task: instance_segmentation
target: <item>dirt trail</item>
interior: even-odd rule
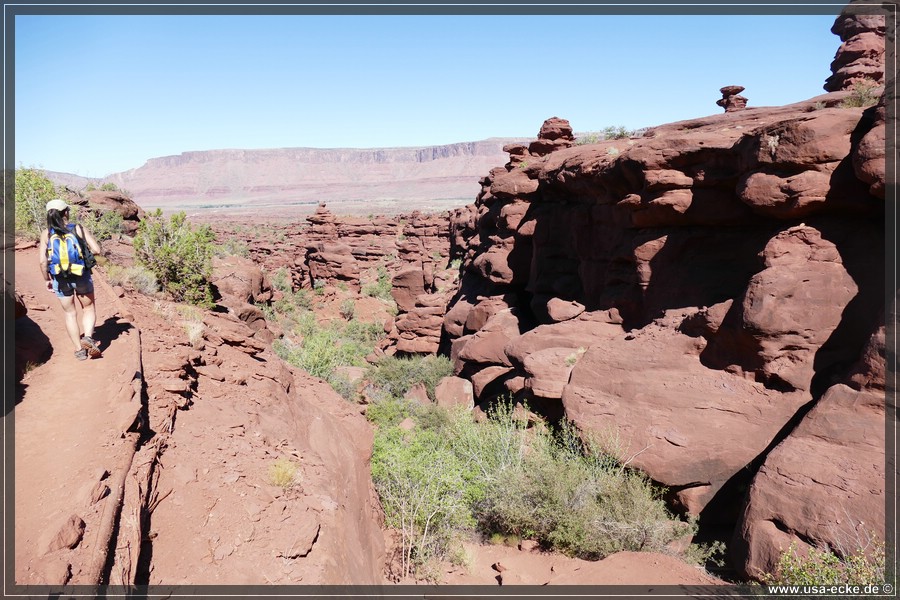
[[[77,361],[64,327],[64,313],[54,293],[47,291],[38,267],[37,248],[16,251],[16,288],[28,308],[26,325],[31,335],[41,331],[48,339],[53,351],[48,361],[29,369],[18,389],[13,417],[15,443],[15,579],[20,584],[57,583],[71,570],[71,583],[94,583],[84,580],[90,565],[103,550],[97,539],[104,511],[113,510],[108,501],[92,502],[92,491],[101,496],[111,480],[103,472],[113,473],[126,442],[121,433],[121,387],[134,376],[130,349],[137,331],[119,318],[110,289],[94,276],[97,313],[95,336],[104,354],[99,358]],[[74,550],[63,548],[47,553],[48,547],[59,532],[58,545],[70,546],[80,528],[74,516],[90,525]]]

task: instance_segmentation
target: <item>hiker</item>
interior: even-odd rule
[[[47,218],[47,228],[42,231],[40,241],[40,268],[47,284],[47,290],[55,293],[65,313],[65,324],[68,335],[76,349],[75,356],[79,361],[100,356],[101,352],[93,337],[96,317],[94,289],[89,261],[86,266],[84,245],[97,256],[103,251],[91,232],[81,225],[69,222],[69,206],[61,199],[53,199],[46,204]],[[82,308],[82,326],[85,334],[80,334],[75,304],[76,297]]]

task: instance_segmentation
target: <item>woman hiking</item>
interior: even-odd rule
[[[47,228],[42,231],[40,241],[40,268],[47,285],[47,290],[55,293],[65,313],[65,324],[68,335],[75,348],[75,357],[79,360],[98,357],[102,354],[93,337],[96,317],[94,289],[90,267],[84,264],[83,242],[96,255],[101,254],[101,247],[92,234],[81,225],[69,222],[69,206],[62,199],[53,199],[47,203]],[[80,333],[75,304],[76,297],[82,308],[82,326],[84,334]]]

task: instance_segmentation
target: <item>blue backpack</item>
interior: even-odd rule
[[[85,264],[84,255],[80,241],[75,232],[75,224],[67,224],[68,231],[62,235],[50,229],[47,251],[48,257],[48,270],[51,275],[64,278],[71,278],[78,277],[84,274],[87,268]]]

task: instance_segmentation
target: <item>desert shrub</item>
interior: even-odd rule
[[[624,139],[631,136],[635,133],[622,126],[608,126],[598,132],[591,132],[583,134],[576,139],[576,145],[592,144],[615,139]]]
[[[446,356],[416,356],[407,358],[392,356],[382,357],[370,368],[367,377],[372,384],[386,395],[393,397],[403,397],[415,384],[420,383],[424,384],[430,398],[434,400],[434,389],[441,378],[452,374],[452,364]]]
[[[268,468],[268,480],[270,484],[277,486],[285,490],[287,490],[298,484],[300,479],[298,466],[295,461],[285,458],[279,458]]]
[[[369,421],[378,427],[383,428],[389,428],[397,425],[404,420],[414,414],[415,408],[415,404],[408,400],[401,398],[386,397],[368,405],[366,412],[366,416]]]
[[[464,499],[463,465],[437,432],[427,430],[412,436],[405,436],[400,428],[393,428],[376,437],[374,451],[379,459],[372,464],[372,476],[384,509],[386,524],[401,533],[401,576],[406,577],[414,573],[422,577],[423,571],[433,559],[441,559],[449,555],[454,537],[457,531],[471,525],[471,516]]]
[[[373,346],[385,336],[383,325],[375,322],[368,322],[352,319],[342,327],[342,335],[346,338],[366,346]]]
[[[727,554],[727,548],[725,543],[717,540],[710,543],[691,543],[684,552],[682,557],[685,562],[700,567],[705,567],[710,564],[719,567],[724,567]],[[689,520],[697,518],[690,516]]]
[[[191,345],[196,347],[203,337],[205,326],[202,321],[182,321],[182,327],[188,338],[188,340]]]
[[[764,582],[771,585],[804,585],[813,586],[846,584],[864,586],[870,584],[880,584],[885,582],[885,547],[883,543],[876,543],[871,551],[864,548],[856,548],[848,555],[842,557],[830,550],[810,548],[804,556],[797,551],[796,543],[792,542],[788,549],[781,554],[774,574],[769,574],[764,577]]]
[[[229,238],[215,246],[215,254],[220,257],[227,256],[238,256],[244,258],[250,258],[250,253],[249,248],[246,243],[233,238]]]
[[[307,312],[298,319],[295,331],[302,339],[297,344],[284,339],[274,346],[277,353],[288,362],[305,370],[312,375],[327,380],[332,377],[335,369],[340,366],[366,366],[365,357],[374,350],[375,340],[371,334],[375,327],[352,321],[343,326],[333,323],[327,326],[319,326],[312,312]]]
[[[673,519],[645,476],[636,472],[597,468],[590,461],[568,456],[544,437],[538,435],[531,446],[536,449],[524,457],[523,468],[506,470],[499,473],[496,484],[476,509],[479,521],[487,531],[499,531],[537,540],[547,546],[571,556],[587,559],[598,559],[619,551],[662,550],[668,542],[691,532],[690,525]]]
[[[379,298],[385,300],[392,300],[391,292],[392,286],[390,274],[384,266],[379,266],[377,270],[377,277],[376,281],[363,285],[361,290],[362,294],[366,296]]]
[[[124,220],[121,214],[114,210],[98,212],[86,210],[79,210],[75,218],[86,228],[90,231],[97,240],[101,242],[107,240],[117,237],[124,232]]]
[[[852,86],[850,94],[840,103],[840,107],[845,108],[863,108],[875,105],[878,101],[878,97],[873,93],[877,86],[871,83],[857,82]]]
[[[291,291],[283,292],[283,297],[272,304],[277,312],[286,317],[292,317],[302,312],[308,311],[312,309],[312,300],[308,291],[309,290],[299,289],[292,292]]]
[[[113,183],[109,182],[106,182],[101,185],[99,189],[102,191],[120,191],[118,187]]]
[[[155,293],[160,289],[155,274],[143,266],[137,265],[128,267],[124,267],[108,262],[103,268],[109,282],[113,285],[120,285],[125,288],[134,290],[146,295],[151,295]]]
[[[341,396],[346,400],[353,402],[356,402],[357,392],[357,388],[355,383],[351,382],[347,376],[334,370],[333,370],[326,379],[327,383]]]
[[[18,168],[15,172],[14,186],[15,190],[15,228],[16,234],[22,235],[38,239],[42,230],[46,227],[46,203],[60,195],[61,191],[40,170],[32,168]]]
[[[693,531],[695,525],[677,520],[668,513],[658,493],[644,475],[628,470],[613,457],[598,452],[593,444],[582,443],[571,426],[564,424],[557,432],[544,425],[525,429],[525,421],[516,417],[510,402],[500,402],[486,422],[476,423],[464,409],[447,410],[434,405],[426,406],[388,396],[370,405],[366,416],[377,425],[372,463],[373,478],[390,525],[400,530],[405,552],[414,558],[404,563],[415,570],[421,565],[415,559],[444,558],[453,552],[450,528],[461,534],[474,528],[487,536],[537,539],[543,546],[581,558],[598,559],[621,550],[662,551],[669,542]],[[417,518],[408,514],[412,507],[420,509],[443,516],[436,520],[433,544],[419,548],[425,530],[416,528]],[[417,426],[407,432],[394,425],[410,416]]]
[[[618,551],[662,550],[668,542],[692,532],[693,525],[676,520],[668,513],[662,500],[645,475],[622,468],[615,458],[601,452],[592,444],[582,444],[573,427],[564,422],[556,433],[546,429],[535,430],[516,468],[505,468],[498,471],[489,491],[475,507],[476,516],[483,530],[534,539],[551,548],[584,559],[598,559]]]
[[[172,295],[174,300],[209,307],[213,306],[210,282],[214,234],[207,224],[193,229],[186,221],[185,212],[172,215],[167,221],[158,208],[154,213],[148,214],[141,222],[133,243],[136,260],[154,273],[165,291]]]
[[[339,313],[345,320],[349,321],[353,319],[355,312],[355,304],[352,298],[347,298],[341,302],[339,309]]]
[[[273,288],[284,293],[290,293],[292,290],[292,282],[289,270],[287,268],[282,266],[273,272],[270,277],[270,282]]]

